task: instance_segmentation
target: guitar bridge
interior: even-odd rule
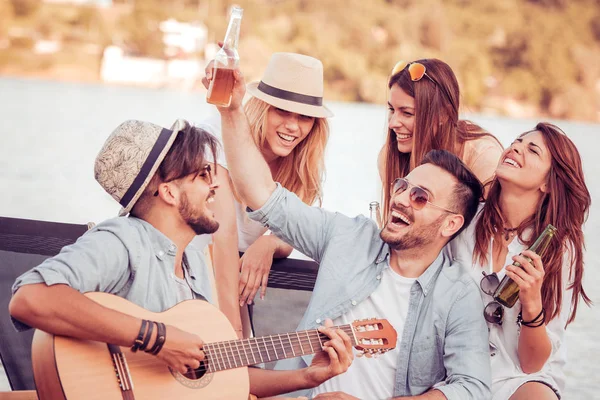
[[[123,392],[129,391],[133,391],[133,382],[130,373],[125,354],[123,354],[119,346],[107,344],[109,350],[111,354],[111,357],[119,386]]]

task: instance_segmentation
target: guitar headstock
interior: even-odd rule
[[[358,351],[363,353],[368,356],[384,353],[395,348],[397,340],[397,333],[393,326],[385,319],[367,319],[355,321],[351,324],[356,338],[356,345],[354,346]]]

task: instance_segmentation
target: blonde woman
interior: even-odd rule
[[[322,199],[322,181],[324,173],[324,153],[329,134],[327,118],[334,114],[323,104],[323,69],[321,61],[308,56],[292,53],[274,53],[271,58],[261,81],[250,83],[246,89],[252,96],[245,105],[245,112],[250,123],[253,137],[270,168],[273,179],[295,194],[306,204],[320,204]],[[213,259],[215,266],[220,306],[241,336],[240,306],[251,304],[259,288],[261,299],[265,296],[269,272],[274,258],[285,258],[292,252],[293,248],[271,234],[259,223],[247,218],[244,205],[237,200],[229,178],[226,161],[221,151],[218,159],[217,176],[222,189],[212,207],[222,227],[213,236]],[[220,135],[220,118],[218,117],[208,123],[202,124],[203,128],[218,136]],[[212,64],[208,64],[204,82],[205,87],[212,78]],[[244,254],[238,261],[238,251]]]

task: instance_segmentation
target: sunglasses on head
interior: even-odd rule
[[[412,63],[401,60],[393,68],[390,77],[402,71],[407,68],[412,81],[415,82],[419,81],[425,76],[433,82],[433,83],[437,84],[437,82],[429,76],[426,72],[426,67],[422,64],[418,62],[412,62]]]
[[[390,77],[393,76],[406,69],[408,70],[410,77],[413,82],[418,82],[425,76],[432,82],[442,91],[451,104],[453,103],[450,97],[445,88],[441,86],[438,82],[429,76],[426,71],[426,67],[422,63],[416,62],[408,62],[401,60],[393,67]]]
[[[409,198],[412,208],[416,210],[421,210],[428,204],[434,207],[453,214],[458,214],[458,213],[445,208],[435,204],[429,201],[429,193],[424,189],[416,185],[412,185],[409,181],[404,178],[397,178],[392,182],[391,189],[391,196],[402,193],[410,187],[412,187],[409,193]]]
[[[497,301],[493,300],[485,306],[484,311],[484,317],[486,321],[495,324],[502,325],[503,316],[504,312],[504,307]],[[500,281],[496,273],[486,274],[485,271],[482,271],[483,277],[480,282],[480,287],[483,292],[488,295],[493,296],[500,283]]]

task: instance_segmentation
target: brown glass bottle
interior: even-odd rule
[[[222,48],[216,53],[214,61],[212,79],[210,82],[207,94],[207,102],[219,106],[226,107],[230,105],[234,81],[234,69],[238,66],[239,58],[237,49],[239,38],[241,19],[244,11],[238,7],[233,7],[226,34]]]
[[[495,300],[504,306],[509,308],[513,307],[519,297],[519,288],[516,282],[515,282],[506,275],[500,283],[493,296]],[[557,230],[553,225],[549,224],[542,233],[536,240],[529,249],[541,257],[543,257],[548,247],[551,240],[555,235]],[[513,265],[521,267],[520,263],[514,261]],[[524,257],[530,261],[532,260],[527,257]]]

